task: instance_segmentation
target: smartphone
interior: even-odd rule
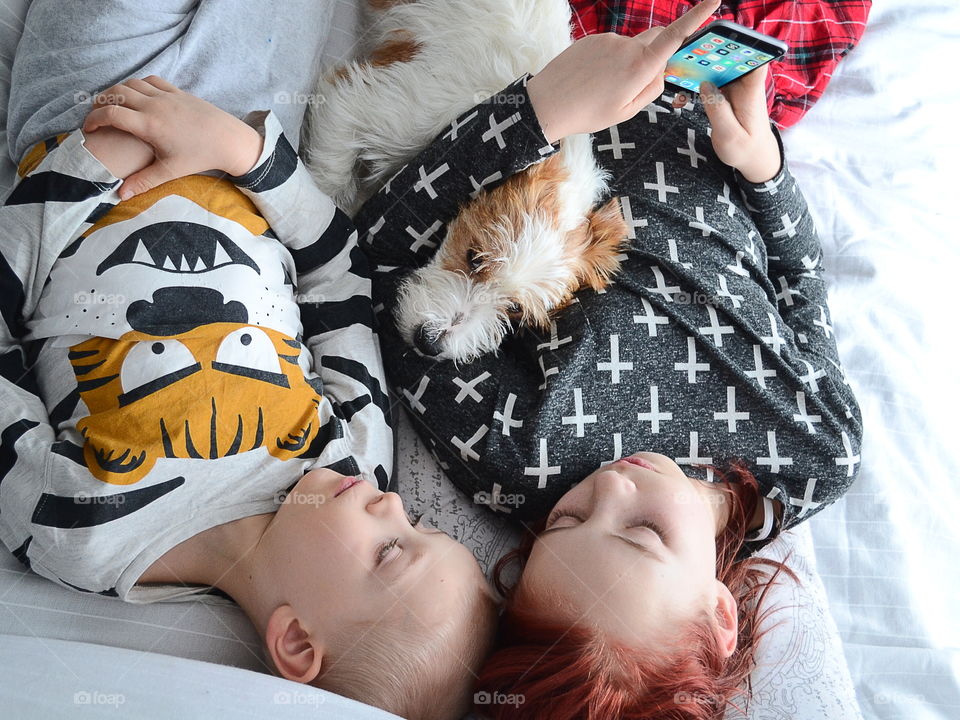
[[[698,31],[684,42],[680,50],[672,56],[668,62],[664,76],[666,85],[678,90],[699,92],[701,82],[709,81],[719,88],[774,60],[783,57],[789,48],[786,43],[731,21],[719,20]]]

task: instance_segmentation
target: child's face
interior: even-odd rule
[[[397,494],[381,492],[367,482],[349,478],[325,469],[308,472],[290,492],[263,536],[274,562],[280,564],[274,574],[285,595],[283,601],[293,607],[304,630],[319,639],[327,652],[358,622],[400,622],[416,633],[435,624],[436,617],[450,617],[463,597],[470,592],[487,592],[487,585],[477,562],[470,551],[440,531],[412,525]]]
[[[722,491],[689,477],[668,457],[652,453],[641,453],[598,469],[563,496],[555,506],[527,561],[518,590],[518,599],[553,620],[595,626],[630,646],[649,647],[666,641],[678,621],[695,619],[700,611],[731,610],[732,597],[715,575],[716,550],[715,537],[726,516]]]

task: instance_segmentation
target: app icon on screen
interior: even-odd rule
[[[697,56],[690,54],[688,54],[683,56],[683,60],[688,61],[696,60]]]
[[[735,67],[735,71],[736,70],[740,72],[746,72],[750,70],[750,68],[746,65],[740,64]]]
[[[700,48],[692,49],[692,53],[696,55],[702,55],[700,56],[707,54],[708,51]]]
[[[752,60],[745,61],[748,66],[755,67],[759,65],[760,64],[756,61]]]
[[[715,52],[720,55],[728,55],[730,51],[728,50],[723,49],[719,49]]]
[[[734,65],[735,61],[731,59],[727,58],[721,61],[723,65],[728,67]]]
[[[742,54],[747,56],[755,54],[754,53],[754,51],[748,48],[743,48],[741,51]]]
[[[680,83],[681,86],[687,88],[693,88],[695,84],[695,83],[689,80],[682,80]]]
[[[726,67],[722,65],[714,65],[711,69],[717,72],[722,72],[726,70]]]
[[[706,50],[711,50],[715,48],[715,44],[709,43],[703,43],[700,47]]]
[[[672,75],[667,75],[666,78],[667,81],[675,83],[679,81],[679,77]]]
[[[720,60],[721,58],[720,56],[712,53],[706,56],[706,59],[710,60],[715,62]]]
[[[762,54],[758,54],[757,56],[757,60],[761,62],[764,62],[771,59],[773,57],[768,55]]]
[[[724,47],[731,50],[735,50],[739,48],[739,45],[736,43],[729,43]]]
[[[724,41],[722,38],[718,37],[714,37],[710,39],[710,42],[715,44],[718,45],[722,44]]]
[[[698,64],[704,66],[708,66],[710,65],[710,61],[706,60],[700,60],[699,59]]]
[[[742,62],[744,59],[743,55],[735,54],[732,57],[732,59],[738,62]]]

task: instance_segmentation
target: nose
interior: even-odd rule
[[[418,350],[427,356],[434,357],[438,356],[442,351],[442,340],[445,334],[445,331],[436,332],[429,329],[426,324],[421,324],[417,329],[414,338],[414,343]]]
[[[610,470],[595,475],[593,490],[595,504],[621,503],[624,497],[637,490],[636,484],[628,477],[616,471]]]
[[[393,515],[403,515],[405,518],[405,513],[400,496],[392,491],[378,496],[366,506],[367,512],[377,517],[381,518]]]

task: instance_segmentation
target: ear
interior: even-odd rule
[[[314,680],[319,673],[323,659],[323,649],[317,638],[309,633],[302,627],[291,605],[281,605],[273,611],[268,620],[265,635],[265,645],[277,672],[286,679],[301,683],[308,683]]]
[[[714,612],[716,623],[715,628],[722,653],[724,658],[728,658],[736,651],[738,636],[738,629],[737,604],[732,594],[725,584],[717,580],[717,600]]]
[[[628,232],[626,223],[623,218],[619,198],[615,197],[598,209],[592,211],[587,218],[586,245],[578,261],[577,274],[582,286],[588,286],[596,290],[601,290],[609,284],[614,274],[619,271],[621,262],[618,258],[625,246]]]

